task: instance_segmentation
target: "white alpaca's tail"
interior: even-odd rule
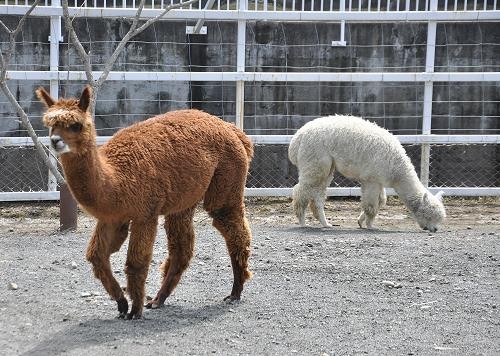
[[[297,166],[297,160],[298,152],[300,145],[302,135],[297,135],[297,134],[292,137],[288,150],[288,155],[289,159],[293,164]]]

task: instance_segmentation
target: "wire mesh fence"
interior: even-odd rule
[[[487,187],[500,186],[500,148],[496,145],[473,144],[467,145],[440,145],[431,145],[430,174],[430,187]],[[26,146],[14,146],[10,147],[2,146],[0,150],[0,192],[47,191],[48,170],[38,156],[34,148]],[[288,145],[278,144],[255,144],[255,155],[251,165],[247,183],[247,188],[291,188],[298,182],[298,175],[296,167],[289,162],[287,157]],[[403,146],[413,163],[418,174],[420,173],[420,163],[421,145],[414,144]],[[332,182],[331,187],[359,187],[358,183],[337,174]]]
[[[429,186],[434,187],[491,187],[500,185],[500,148],[496,145],[469,144],[471,145],[432,145],[430,161],[430,181]],[[288,145],[255,145],[255,157],[252,163],[246,187],[253,188],[291,188],[298,182],[297,168],[288,161],[287,155]],[[403,145],[418,174],[420,174],[421,144]],[[331,187],[357,187],[359,184],[336,173],[332,182]]]
[[[42,191],[48,190],[48,170],[46,166],[41,160],[33,147],[23,146],[5,147],[0,147],[0,192],[19,192]]]

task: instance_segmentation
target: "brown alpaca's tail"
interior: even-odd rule
[[[237,135],[238,137],[241,141],[244,147],[247,154],[248,160],[251,161],[253,157],[254,151],[253,144],[248,136],[234,125],[231,125],[232,128]]]

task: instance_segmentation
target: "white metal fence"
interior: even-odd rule
[[[416,0],[397,1],[345,0],[316,0],[251,1],[245,2],[210,0],[169,12],[164,18],[174,21],[197,21],[189,31],[197,32],[207,20],[237,23],[236,60],[228,69],[195,72],[188,70],[166,71],[115,71],[110,73],[107,81],[146,82],[158,83],[169,82],[211,82],[233,87],[236,94],[230,99],[235,106],[234,117],[229,118],[250,134],[260,132],[249,127],[248,123],[259,115],[255,112],[251,115],[246,114],[248,90],[260,84],[272,83],[286,86],[315,84],[348,83],[355,85],[417,85],[422,87],[421,109],[416,109],[415,116],[421,118],[421,125],[414,130],[419,134],[398,136],[414,161],[424,183],[435,189],[441,189],[451,195],[500,195],[500,162],[494,169],[483,172],[481,166],[469,166],[469,172],[462,172],[460,183],[439,179],[436,173],[443,165],[433,161],[433,152],[450,148],[460,148],[459,152],[450,153],[449,162],[455,162],[459,171],[458,157],[485,146],[490,152],[488,159],[498,159],[499,132],[495,129],[480,135],[434,135],[432,131],[433,107],[433,91],[439,84],[483,87],[500,83],[500,59],[496,58],[486,72],[483,65],[476,67],[469,65],[451,72],[435,67],[436,29],[438,23],[500,23],[500,11],[495,0],[476,1]],[[427,38],[419,45],[425,48],[425,64],[412,68],[382,68],[378,71],[357,72],[321,66],[314,68],[289,68],[285,65],[282,71],[255,71],[247,62],[248,45],[246,41],[247,22],[262,20],[289,23],[338,23],[340,37],[331,41],[330,46],[347,46],[345,25],[360,23],[422,23],[427,25]],[[11,162],[9,167],[4,166],[0,176],[3,183],[0,193],[0,200],[58,199],[58,193],[45,168],[39,165],[27,172],[22,170],[22,159],[32,162],[35,157],[28,138],[0,137],[0,162]],[[289,140],[294,128],[285,130],[283,135],[250,135],[261,152],[253,164],[267,167],[270,174],[250,174],[247,190],[247,195],[289,195],[296,180],[296,172],[279,162]],[[45,6],[39,6],[31,16],[50,20],[50,70],[9,70],[8,75],[11,80],[24,81],[46,81],[50,83],[52,95],[59,95],[60,82],[81,84],[86,74],[80,70],[60,69],[61,10],[58,0],[45,1]],[[130,17],[135,14],[136,1],[105,0],[81,1],[70,1],[72,16],[84,18],[107,18]],[[0,15],[23,15],[32,1],[5,1],[5,5],[0,5]],[[332,195],[359,195],[359,190],[354,183],[336,179],[328,193]],[[142,15],[144,19],[156,16],[170,1],[153,1],[148,1]],[[18,174],[34,176],[33,181],[46,181],[48,184],[16,184]],[[474,175],[487,175],[490,186],[468,180],[467,176]],[[481,101],[498,105],[500,99],[483,97]],[[500,120],[500,112],[487,113],[490,119]],[[383,119],[389,118],[384,106]],[[265,98],[258,102],[265,107]],[[259,100],[253,95],[254,104]],[[313,117],[304,117],[305,122]],[[477,117],[485,116],[484,112]]]
[[[335,11],[358,11],[377,12],[386,11],[432,11],[435,4],[435,11],[481,11],[497,9],[497,0],[441,0],[437,1],[431,0],[308,0],[251,0],[247,1],[215,0],[203,0],[195,4],[190,4],[184,9],[195,10],[241,10],[243,5],[247,10],[256,11],[295,11],[299,12],[314,11],[330,12]],[[69,6],[75,8],[88,8],[135,9],[141,0],[69,0]],[[180,1],[166,0],[150,0],[145,3],[145,8],[154,9],[159,9]],[[28,6],[34,2],[33,0],[4,0],[3,5]],[[53,1],[45,0],[40,3],[45,6],[58,5],[60,0]],[[227,19],[219,14],[218,19]],[[277,15],[277,21],[283,18]],[[323,20],[329,20],[326,16]]]

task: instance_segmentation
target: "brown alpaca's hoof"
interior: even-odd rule
[[[164,303],[159,301],[158,298],[152,299],[151,297],[147,297],[148,300],[144,306],[148,309],[157,309],[163,306],[164,304]]]
[[[138,314],[136,314],[128,313],[126,319],[129,320],[137,320],[142,318],[142,313]]]
[[[142,308],[136,308],[133,306],[130,313],[128,314],[127,315],[126,319],[128,320],[137,319],[141,319],[142,317]]]
[[[127,316],[128,308],[128,303],[125,297],[121,297],[121,298],[117,300],[117,304],[119,313],[119,318],[125,318],[126,314]]]
[[[240,301],[240,296],[238,295],[239,296],[234,295],[230,295],[226,297],[223,300],[229,303],[235,302],[236,301]]]

